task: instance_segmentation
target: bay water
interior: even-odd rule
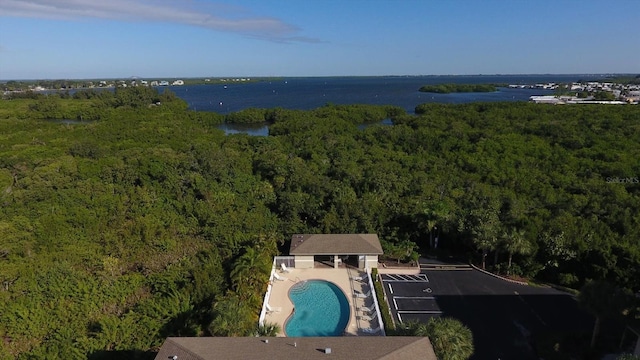
[[[315,77],[285,78],[247,82],[231,82],[202,85],[170,86],[171,91],[187,102],[191,109],[199,111],[211,111],[223,114],[239,111],[248,108],[278,108],[308,110],[331,104],[357,104],[392,105],[400,107],[412,115],[416,106],[425,103],[455,103],[514,101],[528,101],[530,96],[552,94],[553,90],[500,87],[498,91],[482,93],[457,93],[443,94],[419,92],[421,86],[448,83],[471,84],[501,84],[530,85],[551,83],[568,83],[580,80],[590,80],[601,79],[604,75],[567,75],[487,75],[431,76],[386,76],[364,77]],[[241,132],[259,136],[268,134],[268,130],[264,124],[253,126],[226,124],[220,127],[228,134]]]

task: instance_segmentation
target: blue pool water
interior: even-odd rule
[[[289,296],[294,305],[294,313],[288,320],[285,326],[285,331],[288,337],[322,336],[338,336],[342,335],[348,323],[350,315],[350,309],[348,301],[343,292],[334,284],[330,282],[321,280],[311,280],[298,283],[291,288],[289,292]]]

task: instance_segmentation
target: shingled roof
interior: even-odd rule
[[[298,234],[292,236],[289,255],[382,255],[383,251],[379,240],[377,234]]]
[[[221,360],[270,359],[285,359],[360,360],[369,360],[373,359],[388,360],[401,360],[414,359],[437,360],[428,337],[412,337],[352,336],[350,337],[301,337],[297,338],[283,337],[260,338],[256,337],[181,337],[167,338],[156,356],[155,360]]]

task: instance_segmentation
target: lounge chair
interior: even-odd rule
[[[368,312],[370,313],[375,311],[375,309],[373,305],[370,307],[364,306],[358,307],[358,310],[360,310],[364,312]]]
[[[381,330],[379,326],[375,328],[366,328],[362,329],[362,331],[369,334],[373,334],[377,333]]]
[[[371,296],[371,291],[366,292],[368,293],[355,292],[354,290],[354,296],[358,298],[367,298]]]
[[[283,263],[281,263],[281,270],[282,272],[287,273],[291,272],[291,269],[287,268],[287,266]]]
[[[354,280],[363,282],[368,281],[368,277],[366,274],[364,275],[350,278]]]
[[[288,278],[281,276],[280,276],[276,273],[274,271],[274,279],[276,280],[283,281],[288,280]]]
[[[377,316],[374,312],[373,316],[362,315],[358,316],[357,315],[357,319],[368,321],[372,321],[376,319],[377,317]]]
[[[279,312],[283,309],[280,307],[272,307],[268,304],[266,304],[267,313],[278,312]]]

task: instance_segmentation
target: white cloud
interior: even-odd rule
[[[262,39],[286,42],[319,42],[315,39],[298,36],[299,29],[278,19],[270,17],[242,16],[248,12],[231,6],[219,5],[215,7],[208,5],[201,1],[167,0],[162,1],[140,0],[0,0],[0,13],[4,16],[70,20],[88,18],[95,18],[126,21],[144,21],[176,23],[207,28],[211,30],[238,33]]]

